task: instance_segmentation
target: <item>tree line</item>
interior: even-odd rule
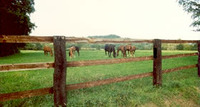
[[[161,50],[197,50],[197,44],[195,43],[186,43],[182,44],[181,42],[181,44],[163,43],[161,48],[163,49]],[[105,45],[106,44],[95,44],[79,43],[69,43],[67,44],[66,45],[66,50],[72,46],[76,46],[80,47],[81,50],[100,50],[104,49]],[[19,49],[26,50],[43,50],[43,48],[45,45],[49,46],[53,48],[53,43],[29,43],[24,47]],[[131,45],[137,46],[136,47],[136,49],[139,50],[152,50],[153,48],[153,44],[151,43],[132,43]],[[126,44],[115,44],[115,48],[119,47],[121,45],[128,45]]]
[[[182,43],[178,44],[168,43],[162,43],[162,47],[161,45],[162,50],[197,50],[197,44],[195,43]],[[92,50],[100,50],[104,49],[105,45],[106,44],[95,44],[79,43],[70,43],[66,44],[66,50],[72,46],[77,46],[81,48],[79,49],[87,50],[85,49]],[[49,46],[53,48],[53,44],[51,43],[29,43],[24,47],[20,49],[27,50],[43,50],[43,48],[45,45]],[[152,50],[153,48],[153,44],[151,43],[134,43],[130,44],[137,47],[135,48],[138,50]],[[98,36],[88,36],[88,38],[103,38],[108,39],[108,38],[112,39],[121,38],[120,36],[112,34],[108,35]],[[126,44],[117,43],[113,45],[115,45],[115,48],[119,47],[121,45],[128,45]]]

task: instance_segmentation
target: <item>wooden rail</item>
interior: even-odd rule
[[[144,73],[140,74],[132,75],[121,77],[107,79],[103,80],[93,81],[83,83],[73,84],[66,85],[66,91],[79,89],[84,88],[94,87],[97,86],[104,85],[112,83],[120,82],[130,80],[141,78],[148,77],[152,76],[154,74],[151,72],[147,72],[149,73]],[[6,101],[16,99],[20,99],[29,97],[45,95],[49,94],[53,94],[53,87],[47,87],[49,88],[45,88],[30,90],[17,92],[9,93],[0,94],[0,101]],[[165,73],[173,72],[181,70],[189,69],[193,68],[197,68],[197,64],[193,65],[191,65],[179,67],[170,69],[162,70],[163,75]]]
[[[161,40],[162,43],[197,43],[199,41],[197,40]]]
[[[53,43],[53,36],[36,36],[20,35],[0,35],[0,43],[36,43],[40,42],[49,43]],[[131,38],[127,39],[126,38],[124,39],[101,39],[87,38],[83,38],[69,37],[65,37],[66,42],[77,42],[94,43],[153,43],[154,40],[150,39],[149,40],[143,39],[129,39]],[[198,43],[198,40],[161,40],[162,43]]]
[[[122,63],[132,62],[143,61],[152,60],[153,58],[153,56],[147,56],[143,57],[127,58],[113,59],[109,59],[97,60],[93,60],[77,61],[68,61],[67,63],[67,67],[73,67],[84,66],[101,65],[113,64]],[[42,69],[54,68],[54,63],[52,62],[48,62],[44,63],[32,63],[16,64],[6,64],[0,65],[0,72],[13,71],[25,70]],[[170,55],[162,56],[162,59],[176,58],[181,57],[196,56],[199,54],[197,53],[185,53],[187,54],[182,54]]]
[[[0,72],[11,71],[26,70],[42,69],[53,68],[54,67],[54,63],[52,62],[48,62],[46,63],[29,63],[15,64],[6,64],[0,65]]]
[[[129,58],[112,59],[97,60],[80,61],[70,61],[67,63],[67,67],[73,67],[84,66],[99,65],[112,64],[123,63],[132,62],[143,61],[152,60],[152,56],[146,56],[144,57]]]
[[[17,35],[8,35],[10,36],[6,35],[0,35],[0,43],[39,43],[37,42],[52,43],[53,41],[53,37],[51,36],[33,36],[21,35],[15,36]]]

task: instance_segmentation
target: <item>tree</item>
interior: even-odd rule
[[[0,0],[0,35],[28,35],[35,26],[33,23],[31,23],[29,16],[33,11],[34,13],[34,6],[33,8],[34,2],[33,0]],[[12,43],[6,44],[0,43],[0,57],[5,56],[11,55],[19,52],[18,48],[21,47],[22,47],[26,44],[16,44]]]
[[[113,34],[109,34],[111,35],[105,35],[93,36],[88,36],[88,38],[104,38],[111,39],[118,38],[122,38],[120,36]]]
[[[176,49],[179,50],[183,50],[184,48],[183,44],[180,44],[176,46]]]
[[[194,19],[193,23],[190,25],[196,28],[195,31],[200,31],[200,0],[178,0],[179,4],[182,5],[185,11],[192,14],[191,18]]]

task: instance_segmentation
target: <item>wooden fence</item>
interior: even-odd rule
[[[72,37],[56,36],[52,37],[46,36],[40,36],[12,35],[7,36],[5,35],[0,35],[0,43],[36,43],[40,42],[47,43],[53,43],[54,47],[55,61],[46,63],[35,63],[13,64],[6,64],[0,65],[0,72],[4,72],[35,69],[41,69],[54,68],[53,81],[53,87],[50,87],[38,89],[24,91],[9,93],[0,93],[0,101],[6,101],[15,99],[19,99],[29,97],[45,95],[50,94],[54,94],[54,106],[66,106],[67,100],[66,95],[66,91],[97,86],[102,85],[129,80],[146,77],[153,76],[153,85],[158,86],[162,85],[162,74],[176,71],[181,70],[193,68],[198,68],[198,75],[200,78],[200,53],[200,41],[194,40],[158,40],[160,39],[149,40],[117,39],[101,39],[79,38]],[[75,42],[98,43],[142,43],[144,42],[149,43],[153,43],[153,56],[149,56],[132,58],[110,59],[96,60],[74,61],[67,61],[66,57],[65,44],[67,42]],[[134,75],[132,75],[121,77],[107,79],[103,80],[93,81],[75,84],[70,84],[66,85],[66,80],[67,68],[70,67],[87,66],[96,65],[111,64],[131,62],[140,61],[145,61],[147,60],[153,60],[153,71],[151,72]],[[191,53],[174,55],[162,56],[161,53],[161,43],[198,43],[198,53]],[[162,59],[174,58],[179,57],[195,56],[198,55],[198,64],[178,67],[170,69],[162,70]]]

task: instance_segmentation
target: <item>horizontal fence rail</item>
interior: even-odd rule
[[[151,60],[154,58],[151,56],[147,56],[143,57],[129,58],[112,59],[97,60],[80,61],[70,61],[67,63],[67,67],[73,67],[84,66],[99,65],[111,64],[124,63],[131,62],[144,61]]]
[[[31,63],[17,64],[6,64],[0,65],[0,72],[11,71],[25,70],[29,70],[42,69],[53,68],[54,67],[54,63],[53,62],[50,62],[46,63]]]
[[[197,43],[199,41],[197,40],[161,40],[162,43]]]
[[[132,75],[121,77],[107,79],[103,80],[93,81],[83,83],[73,84],[66,85],[66,91],[78,89],[93,87],[107,84],[119,82],[130,80],[141,78],[148,77],[152,76],[153,72],[148,72],[140,74]],[[16,99],[20,99],[29,97],[45,95],[49,94],[53,94],[53,88],[51,87],[47,87],[49,88],[45,88],[30,90],[17,92],[9,93],[0,94],[0,101],[6,101]],[[193,65],[191,65],[179,67],[170,69],[162,70],[162,73],[166,73],[178,71],[187,69],[196,68],[197,68],[197,64]]]
[[[53,37],[51,36],[30,36],[20,35],[22,36],[11,35],[7,36],[9,35],[0,35],[0,43],[39,43],[37,42],[52,43],[53,41]]]
[[[53,36],[36,36],[20,35],[0,35],[0,43],[36,43],[40,42],[49,43],[53,43]],[[69,37],[65,37],[66,42],[75,42],[79,43],[77,42],[92,43],[153,43],[154,40],[150,39],[149,40],[143,39],[132,39],[128,38],[127,40],[127,38],[123,39],[124,38],[118,39],[103,39],[89,38],[85,38]],[[198,40],[161,40],[162,43],[198,43]]]
[[[101,65],[113,64],[122,63],[132,62],[143,61],[152,60],[153,58],[153,56],[147,56],[143,57],[127,58],[113,59],[109,59],[97,60],[93,60],[77,61],[68,61],[67,63],[67,67],[75,67],[84,66]],[[0,65],[0,72],[10,71],[27,70],[43,69],[54,68],[54,63],[52,62],[48,62],[44,63],[33,63],[17,64],[6,64]],[[185,53],[187,54],[182,54],[170,55],[162,56],[163,59],[176,58],[181,57],[196,56],[199,54],[197,53]]]

